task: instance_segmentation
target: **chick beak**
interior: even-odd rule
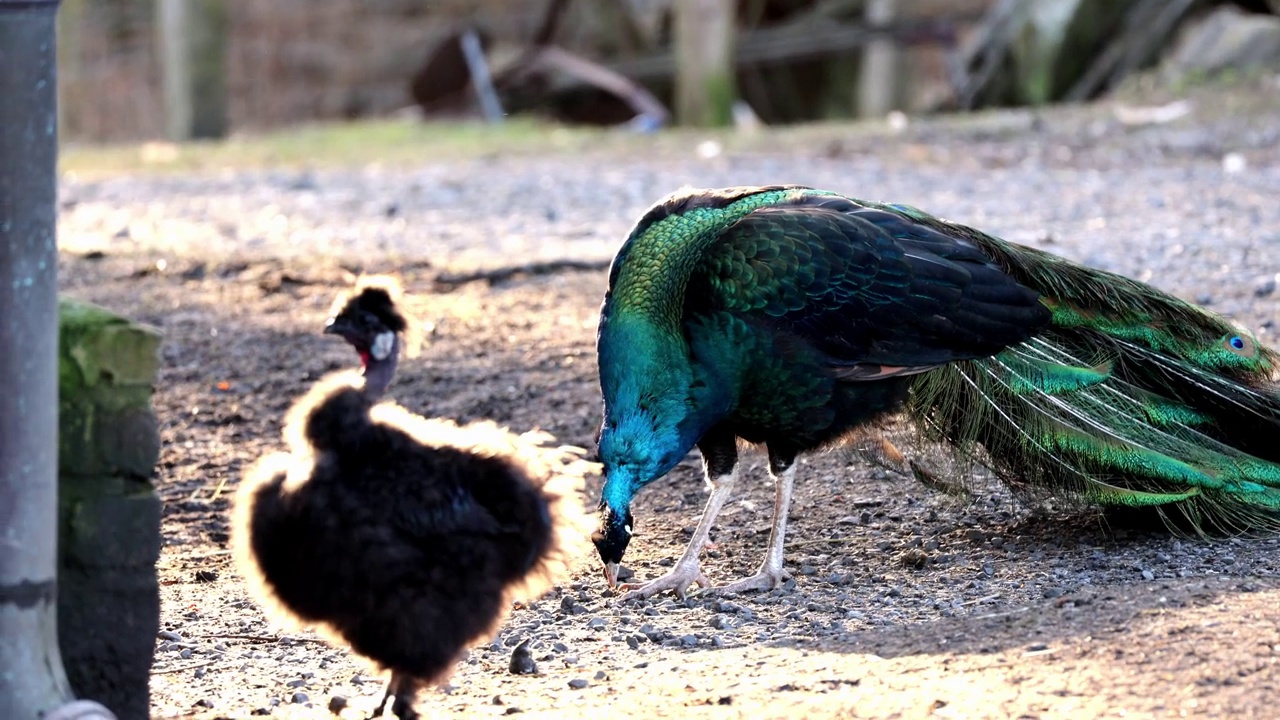
[[[604,562],[604,573],[606,581],[610,589],[613,589],[617,587],[617,580],[619,569],[619,564],[612,562]]]
[[[334,334],[346,337],[350,330],[350,322],[341,316],[328,319],[323,330],[323,334]]]

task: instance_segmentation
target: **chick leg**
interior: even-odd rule
[[[394,693],[396,681],[394,672],[388,681],[383,695],[377,707],[366,720],[378,720],[383,717],[384,710],[388,701]]]
[[[418,720],[420,716],[413,707],[418,684],[415,679],[401,675],[396,687],[395,698],[392,707],[393,714],[400,720]]]
[[[689,586],[695,582],[702,587],[709,587],[711,583],[700,569],[700,554],[706,545],[715,521],[732,491],[738,472],[736,440],[732,435],[705,438],[698,446],[703,456],[705,478],[712,491],[700,520],[681,558],[669,572],[645,584],[627,584],[622,587],[630,591],[622,597],[621,601],[649,597],[667,590],[672,590],[683,599]]]
[[[412,706],[416,690],[416,681],[404,675],[393,672],[389,679],[383,696],[377,707],[367,720],[378,720],[382,718],[388,700],[394,696],[392,703],[392,713],[401,720],[417,720],[418,715]]]
[[[758,572],[751,576],[715,589],[717,593],[732,594],[754,590],[767,591],[775,588],[791,576],[783,569],[784,555],[784,543],[790,503],[792,495],[796,468],[793,457],[790,461],[776,458],[771,454],[770,474],[775,478],[775,505],[768,551]]]

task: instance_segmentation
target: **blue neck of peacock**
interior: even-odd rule
[[[399,336],[395,335],[386,354],[380,360],[375,353],[368,353],[365,364],[363,374],[365,380],[364,393],[371,400],[376,401],[384,395],[392,380],[398,365],[399,345]]]

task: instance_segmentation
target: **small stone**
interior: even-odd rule
[[[1141,574],[1144,579],[1149,581],[1154,580],[1155,577],[1153,572],[1148,569],[1142,569]]]
[[[607,674],[602,670],[596,672],[593,679],[599,681],[607,679]]]
[[[634,650],[638,649],[640,644],[638,640],[635,636],[626,636],[626,643],[630,649]]]
[[[328,710],[335,715],[339,715],[347,707],[348,703],[347,698],[341,695],[333,695],[328,704]]]
[[[520,675],[536,674],[538,670],[536,663],[533,658],[529,648],[530,640],[526,639],[514,649],[509,665],[509,673]]]
[[[568,682],[568,687],[571,689],[580,690],[589,686],[589,682],[585,679],[577,678]]]
[[[554,651],[562,653],[567,652],[569,648],[565,643],[561,642],[555,642],[552,647]]]
[[[195,703],[198,706],[206,708],[212,708],[214,705],[211,700],[202,698]]]
[[[709,624],[713,628],[721,630],[731,626],[725,615],[719,614],[714,616],[713,616]]]
[[[179,642],[183,641],[182,636],[174,632],[166,630],[162,630],[157,633],[157,637],[168,641]]]
[[[680,644],[684,647],[696,647],[698,643],[698,640],[696,636],[691,634],[686,634],[680,638]]]
[[[301,692],[297,692],[292,695],[289,701],[294,704],[304,704],[309,702],[309,696],[305,693]]]
[[[928,563],[929,557],[928,553],[919,548],[911,548],[901,553],[898,557],[898,562],[904,566],[917,569],[924,567]]]
[[[607,622],[604,618],[596,617],[588,621],[588,628],[594,630],[599,630],[607,627]]]
[[[1280,275],[1275,275],[1264,278],[1258,282],[1254,289],[1254,295],[1257,297],[1266,297],[1275,292],[1277,285],[1277,280],[1280,279]]]
[[[293,688],[297,688],[305,686],[307,684],[305,679],[295,679],[287,682],[285,687]]]

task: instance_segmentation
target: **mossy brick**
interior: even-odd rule
[[[161,506],[158,496],[152,490],[128,495],[91,497],[72,501],[67,513],[67,519],[62,539],[62,565],[67,567],[92,568],[114,568],[139,567],[148,568],[154,574],[154,565],[159,556],[160,542],[159,530]]]
[[[154,565],[129,565],[105,568],[64,562],[59,571],[58,634],[59,647],[68,680],[76,697],[95,700],[110,708],[119,720],[145,720],[149,718],[149,678],[159,626],[159,591]]]
[[[59,304],[60,328],[59,378],[61,390],[65,392],[73,388],[94,387],[101,383],[123,386],[136,385],[149,386],[154,380],[158,366],[158,349],[160,338],[159,330],[130,321],[96,305],[62,297]]]
[[[59,415],[59,471],[61,475],[102,475],[119,474],[130,477],[150,478],[159,455],[160,443],[157,419],[147,402],[140,407],[130,403],[122,407],[108,407],[98,402],[77,401],[74,396],[61,399]]]

